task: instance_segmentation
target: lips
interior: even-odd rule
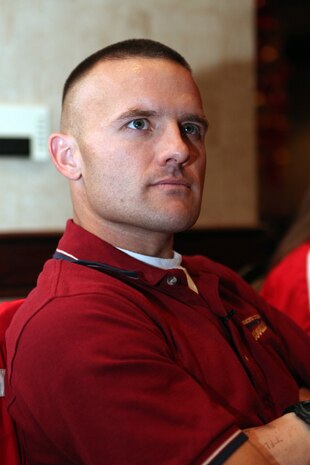
[[[165,179],[161,179],[152,183],[151,182],[151,186],[171,186],[176,187],[180,186],[181,187],[185,187],[189,189],[191,188],[191,184],[186,180],[185,179],[171,178],[163,178]]]

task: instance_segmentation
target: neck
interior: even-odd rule
[[[106,222],[101,220],[98,222],[94,221],[82,220],[78,215],[74,214],[74,222],[96,236],[116,247],[137,253],[150,256],[164,258],[173,258],[173,234],[171,233],[151,231],[141,230],[133,226],[111,223],[107,224]]]

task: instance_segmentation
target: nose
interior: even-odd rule
[[[160,148],[159,153],[160,163],[164,165],[169,164],[185,165],[188,161],[190,157],[190,151],[188,143],[185,139],[183,133],[182,135],[181,129],[177,123],[171,123],[165,127],[161,135],[160,142]]]

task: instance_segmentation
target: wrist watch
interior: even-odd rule
[[[303,420],[303,421],[309,425],[310,425],[310,401],[302,401],[298,403],[288,407],[283,411],[283,414],[293,412],[297,415],[296,416]]]

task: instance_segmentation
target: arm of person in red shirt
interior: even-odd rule
[[[38,463],[48,450],[57,463],[66,463],[67,457],[74,463],[98,463],[98,457],[109,455],[107,463],[123,463],[125,455],[128,464],[163,463],[169,451],[169,463],[199,464],[220,463],[227,465],[310,465],[310,432],[305,430],[303,423],[292,414],[288,414],[267,425],[246,431],[249,440],[236,445],[236,449],[228,448],[241,433],[236,428],[233,417],[213,401],[193,378],[189,376],[173,361],[160,333],[148,318],[142,318],[140,311],[119,296],[114,306],[114,294],[105,296],[105,305],[99,300],[86,295],[84,301],[79,294],[71,298],[71,305],[64,299],[59,299],[33,318],[19,339],[18,351],[14,358],[14,369],[10,379],[14,382],[14,401],[10,406],[10,413],[17,415],[20,429],[27,438],[24,442],[25,454]],[[33,389],[33,369],[40,373],[40,384]],[[85,306],[92,307],[85,326]],[[276,440],[279,442],[270,451],[267,446]],[[19,417],[18,402],[22,405],[23,415]],[[224,460],[221,450],[228,453]],[[98,322],[104,322],[104,332]],[[301,454],[296,459],[296,451]],[[30,405],[31,411],[25,413]]]
[[[248,436],[250,444],[265,458],[266,462],[257,462],[258,464],[263,463],[283,465],[310,465],[310,426],[296,416],[295,413],[289,413],[263,426],[254,428],[244,431]],[[256,461],[247,462],[246,457],[248,452],[241,446],[236,453],[231,456],[232,461],[227,460],[227,465],[242,465],[248,463],[252,465],[256,465]]]
[[[310,465],[310,427],[296,416],[293,412],[279,418],[264,426],[250,429],[245,431],[249,438],[249,441],[245,443],[240,447],[225,461],[225,465],[297,465]]]

